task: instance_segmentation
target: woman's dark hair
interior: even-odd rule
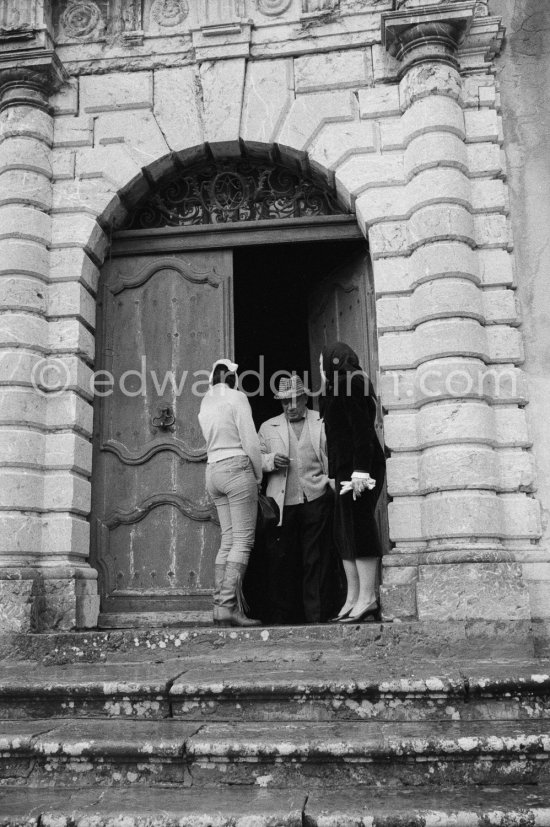
[[[229,387],[234,389],[236,384],[236,374],[232,372],[224,365],[217,365],[214,369],[212,379],[212,386],[224,382]]]
[[[323,369],[327,377],[329,387],[334,384],[340,374],[357,373],[358,375],[363,373],[359,362],[359,358],[355,351],[348,345],[342,342],[337,342],[323,347],[322,356]]]
[[[357,353],[348,345],[342,342],[336,342],[324,347],[322,351],[322,364],[326,379],[325,398],[340,395],[351,394],[352,382],[355,389],[362,388],[362,393],[371,399],[374,404],[374,410],[376,410],[376,397],[372,383],[361,367]],[[325,408],[325,399],[321,395],[320,404],[320,412],[323,417]]]

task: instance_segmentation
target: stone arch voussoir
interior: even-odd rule
[[[221,144],[206,142],[168,153],[144,167],[114,194],[111,189],[104,189],[104,207],[96,218],[97,226],[92,230],[85,248],[87,253],[99,267],[107,252],[103,239],[123,224],[131,210],[150,192],[152,187],[169,178],[173,171],[211,159],[247,156],[255,160],[281,164],[299,174],[308,176],[321,186],[333,192],[344,210],[349,210],[349,205],[354,202],[353,194],[344,182],[339,184],[337,189],[334,171],[324,167],[317,162],[311,163],[307,151],[278,143],[261,143],[237,140]]]

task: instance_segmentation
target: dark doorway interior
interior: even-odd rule
[[[277,372],[284,371],[298,373],[310,387],[314,386],[312,368],[318,358],[318,353],[310,354],[308,319],[308,302],[317,286],[330,274],[365,247],[364,241],[349,241],[337,242],[296,243],[259,247],[240,247],[234,249],[233,271],[235,355],[243,388],[249,395],[256,427],[269,418],[282,412],[281,403],[273,398],[274,388],[278,387]],[[269,583],[268,562],[268,549],[254,547],[244,584],[245,596],[252,616],[261,618],[266,623],[271,623],[270,606],[266,598]],[[331,594],[327,596],[332,614],[337,613],[345,598],[345,580],[341,564],[333,548],[329,565]],[[303,622],[300,589],[301,576],[298,561],[293,583],[288,586],[293,595],[294,622]]]
[[[310,376],[311,367],[308,326],[308,298],[316,284],[320,282],[346,259],[364,246],[364,241],[337,241],[234,248],[234,312],[235,358],[239,365],[243,389],[248,392],[257,428],[266,419],[281,413],[280,403],[274,400],[270,380],[279,371],[295,372],[307,380]],[[258,392],[260,388],[257,373],[263,374],[263,394]],[[318,354],[312,354],[315,362]],[[251,370],[255,375],[245,374]]]

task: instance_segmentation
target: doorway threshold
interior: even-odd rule
[[[112,612],[100,613],[98,623],[98,629],[125,629],[146,630],[158,628],[171,628],[212,626],[212,614],[211,610],[182,611],[124,612]]]
[[[209,629],[213,631],[232,631],[248,633],[253,630],[257,634],[265,630],[282,632],[287,635],[299,634],[303,630],[331,629],[372,625],[380,626],[381,622],[370,619],[356,624],[318,623],[311,624],[303,623],[278,625],[265,623],[260,626],[243,628],[235,627],[217,627],[212,624],[212,611],[207,611],[155,612],[131,612],[109,613],[100,614],[98,622],[98,629],[107,631],[116,629],[125,630],[130,629],[144,631],[171,629],[175,630],[186,629]]]

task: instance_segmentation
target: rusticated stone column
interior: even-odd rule
[[[380,339],[380,364],[385,371],[386,439],[393,450],[388,469],[388,490],[393,499],[390,508],[390,531],[396,547],[384,560],[383,606],[386,618],[415,616],[422,620],[528,620],[529,601],[519,562],[521,539],[538,536],[538,503],[524,493],[532,482],[526,450],[500,450],[507,445],[506,424],[514,431],[523,395],[518,369],[522,354],[512,289],[494,290],[500,281],[489,274],[510,267],[506,221],[506,200],[502,180],[483,178],[483,164],[490,164],[491,152],[480,160],[467,142],[485,140],[481,121],[490,122],[493,112],[483,113],[479,122],[464,110],[465,87],[457,56],[459,44],[473,22],[476,2],[419,2],[407,0],[398,11],[382,15],[386,47],[402,62],[399,85],[407,183],[401,198],[399,230],[402,236],[400,265],[406,273],[407,293],[379,300],[387,331]],[[391,272],[392,260],[386,260],[385,271]],[[386,289],[379,275],[377,290]],[[524,488],[519,487],[523,469]]]
[[[88,547],[88,524],[65,504],[79,499],[88,500],[87,483],[75,473],[67,458],[77,453],[73,443],[80,438],[62,428],[67,412],[62,409],[72,402],[59,390],[70,383],[77,367],[55,352],[56,325],[52,310],[49,283],[49,245],[51,241],[51,148],[53,137],[53,120],[48,101],[51,94],[60,87],[66,75],[55,54],[48,31],[49,8],[42,0],[20,4],[14,0],[0,0],[0,329],[0,517],[0,633],[49,628],[67,629],[82,624],[82,614],[95,590],[95,572],[68,552],[77,545],[85,558]]]

